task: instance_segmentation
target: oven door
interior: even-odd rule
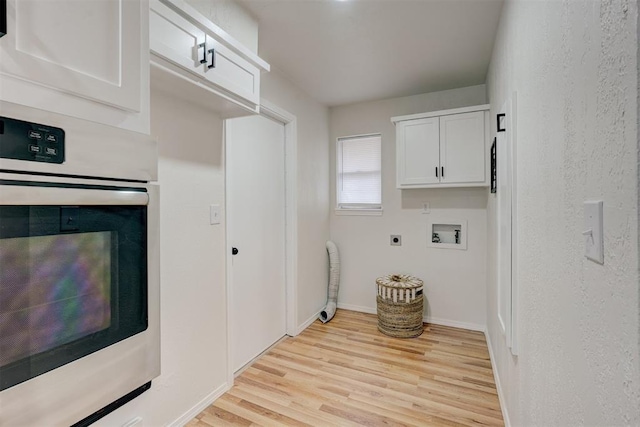
[[[0,179],[0,408],[0,425],[17,425],[43,419],[72,424],[146,383],[159,374],[157,228],[157,192],[155,186],[143,184],[129,187],[65,182]],[[34,408],[44,413],[33,415]]]

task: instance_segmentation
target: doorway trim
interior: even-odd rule
[[[265,99],[261,99],[260,115],[284,124],[285,150],[285,265],[286,335],[291,336],[297,335],[297,285],[298,272],[297,249],[298,236],[297,223],[297,120],[296,116]],[[226,214],[227,208],[227,201],[230,188],[227,170],[226,129],[226,119],[224,135],[225,147],[225,208],[226,274],[225,294],[226,302],[226,311],[227,379],[227,390],[234,385],[234,370],[232,360],[232,319],[231,312],[232,308],[231,299],[232,270],[231,253],[232,247],[229,237],[231,218]]]
[[[506,166],[507,181],[506,185],[510,194],[510,202],[508,208],[509,240],[508,257],[502,259],[503,250],[501,232],[503,226],[501,217],[500,190],[500,181],[505,176],[498,176],[498,192],[496,205],[498,222],[496,270],[497,274],[497,314],[499,327],[505,339],[506,346],[510,349],[512,356],[519,356],[519,317],[518,313],[519,303],[518,268],[518,233],[517,220],[518,216],[517,167],[517,92],[513,92],[511,98],[506,100],[500,112],[504,119],[504,138],[501,142],[508,144],[503,149],[507,152],[508,159],[498,159],[498,166],[502,165]],[[509,265],[510,271],[508,283],[503,283],[502,268],[503,262]],[[502,298],[505,298],[505,313],[501,312],[502,308]]]

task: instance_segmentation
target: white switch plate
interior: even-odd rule
[[[584,201],[584,229],[583,233],[585,241],[585,256],[589,259],[604,265],[603,225],[603,201]]]
[[[215,225],[220,224],[221,218],[221,212],[220,205],[216,204],[212,204],[211,206],[210,204],[210,223],[211,225]]]
[[[422,214],[429,214],[430,212],[430,203],[428,202],[422,202]]]

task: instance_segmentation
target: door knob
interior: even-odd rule
[[[233,247],[232,250],[232,255],[236,255],[240,252],[239,251],[237,248]]]

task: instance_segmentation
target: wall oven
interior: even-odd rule
[[[29,425],[72,425],[79,422],[87,424],[109,405],[145,391],[160,371],[159,306],[158,187],[152,182],[157,180],[157,154],[155,142],[148,136],[6,103],[0,103],[0,426]]]

